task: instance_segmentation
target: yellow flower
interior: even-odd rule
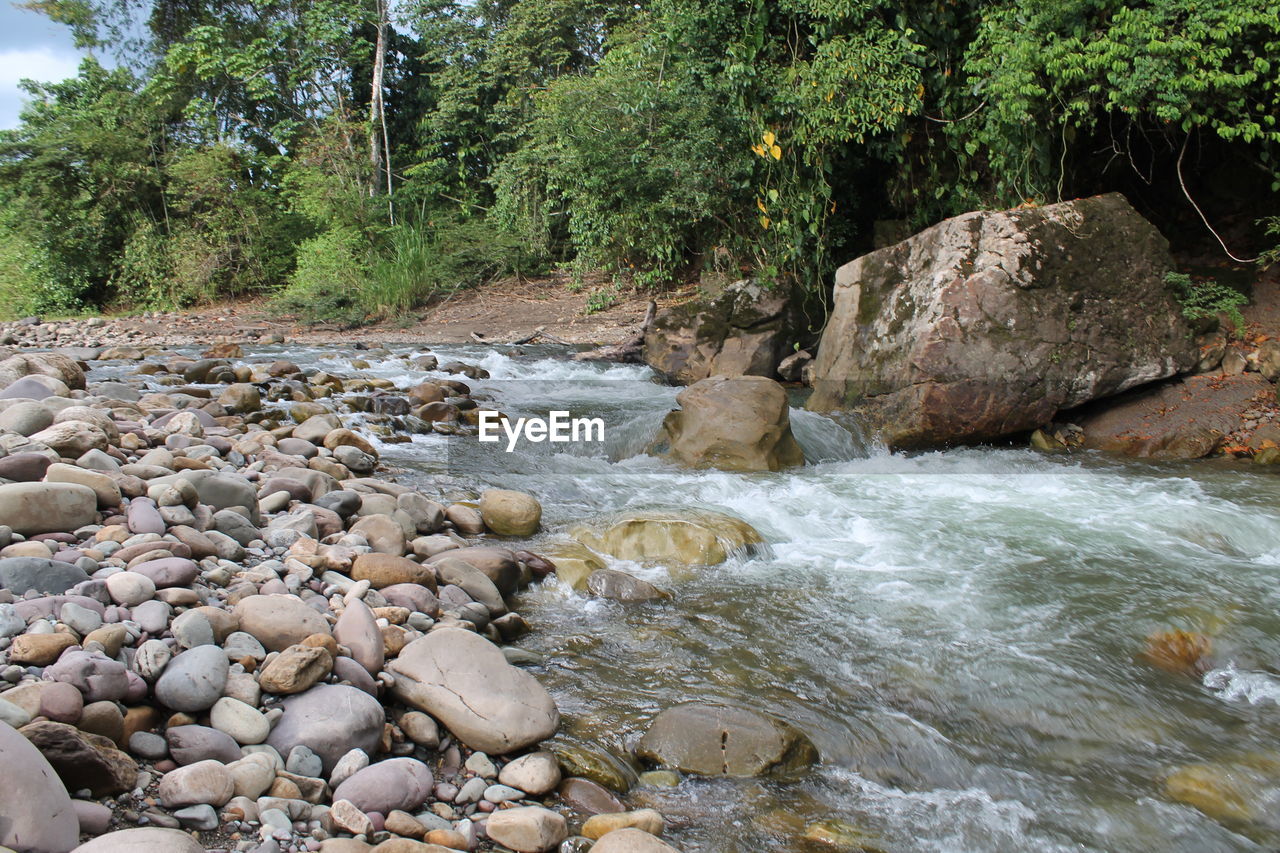
[[[762,157],[766,156],[766,152],[763,146],[757,144],[752,146],[751,150],[757,155]]]
[[[782,150],[779,145],[773,144],[769,150],[769,154],[776,160],[780,160],[782,154]]]
[[[775,134],[771,131],[766,131],[763,135],[764,146],[768,147],[773,146],[776,139]]]

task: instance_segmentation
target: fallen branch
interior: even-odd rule
[[[643,362],[643,351],[645,338],[656,317],[657,306],[655,301],[650,300],[643,323],[637,332],[619,344],[600,347],[594,350],[578,353],[573,356],[574,361],[593,361],[598,360],[631,363]]]

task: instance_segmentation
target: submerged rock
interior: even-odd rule
[[[699,775],[744,777],[793,774],[806,768],[819,760],[816,748],[801,732],[785,722],[744,708],[693,702],[676,706],[659,714],[636,746],[636,756],[660,765]]]
[[[653,510],[622,514],[574,527],[569,533],[589,549],[625,560],[691,566],[720,564],[735,554],[745,554],[764,544],[763,538],[751,525],[730,515],[713,511],[690,508],[678,510]],[[557,573],[561,570],[562,558],[557,557]]]

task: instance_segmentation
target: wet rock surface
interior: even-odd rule
[[[416,430],[455,434],[470,424],[415,416],[413,407],[450,402],[471,411],[461,382],[403,394],[392,383],[244,360],[242,347],[211,347],[204,358],[139,348],[77,352],[80,358],[108,357],[120,377],[101,382],[81,361],[54,353],[29,352],[0,361],[0,753],[26,777],[23,797],[4,803],[0,842],[16,850],[105,853],[120,851],[487,850],[552,850],[579,827],[559,793],[563,772],[554,754],[537,750],[561,725],[557,705],[533,675],[509,662],[503,646],[529,629],[509,599],[556,567],[518,542],[540,530],[542,508],[535,496],[498,488],[479,495],[478,508],[399,484],[380,461],[380,443]],[[600,592],[625,601],[643,599],[644,582],[601,576]],[[402,413],[367,425],[348,416],[374,410]]]

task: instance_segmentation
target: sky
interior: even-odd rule
[[[26,95],[17,86],[21,79],[28,78],[43,82],[57,81],[75,75],[82,54],[74,48],[69,29],[63,25],[53,23],[41,14],[17,8],[8,0],[0,0],[0,129],[10,129],[17,126],[19,111]]]

